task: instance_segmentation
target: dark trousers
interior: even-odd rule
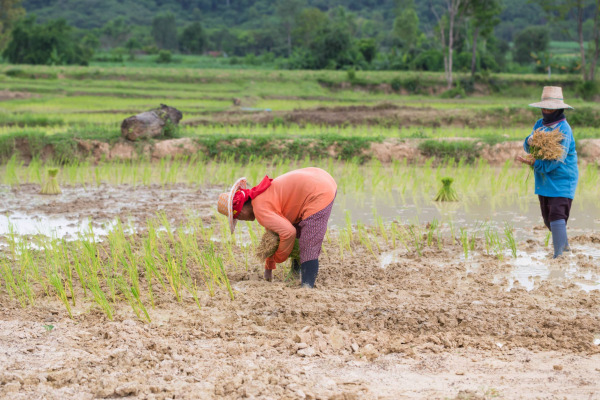
[[[551,231],[550,224],[551,222],[564,219],[566,223],[568,220],[573,200],[565,197],[554,197],[538,196],[542,215],[545,224]]]

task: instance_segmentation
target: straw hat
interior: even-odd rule
[[[555,110],[560,109],[572,109],[574,108],[565,103],[563,98],[562,87],[545,86],[541,98],[542,101],[537,103],[529,104],[529,106],[538,108]]]
[[[238,189],[246,189],[246,185],[247,181],[245,177],[241,177],[232,187],[228,193],[220,193],[218,201],[218,212],[228,217],[231,233],[234,233],[235,228],[238,220],[233,218],[233,213],[232,204],[234,195]]]

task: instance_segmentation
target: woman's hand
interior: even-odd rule
[[[272,282],[273,276],[272,270],[270,269],[265,269],[264,272],[264,279],[269,282]]]
[[[526,158],[519,156],[517,157],[517,161],[522,162],[520,163],[526,164],[530,166],[533,166],[535,162],[535,159],[527,157],[528,158]]]
[[[533,136],[529,136],[529,138],[527,139],[527,143],[530,147],[532,144]]]

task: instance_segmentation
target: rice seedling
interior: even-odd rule
[[[450,228],[451,238],[452,246],[456,245],[455,244],[455,226],[452,220],[448,220],[450,221],[448,223]]]
[[[47,171],[47,179],[45,183],[40,192],[40,194],[49,195],[57,195],[62,193],[56,178],[59,171],[59,168],[49,168]]]
[[[506,238],[506,242],[511,251],[513,258],[517,258],[517,250],[516,241],[514,235],[514,229],[512,225],[506,221],[504,221],[504,233]]]
[[[12,187],[20,188],[20,180],[18,175],[18,171],[22,165],[22,162],[19,161],[16,154],[13,154],[11,158],[8,161],[5,168],[5,182]]]
[[[442,188],[438,192],[434,200],[435,201],[445,202],[454,201],[458,201],[458,197],[455,191],[451,186],[455,179],[452,178],[447,177],[442,179]]]
[[[468,259],[469,250],[469,246],[468,233],[467,229],[461,227],[460,230],[460,238],[464,253],[465,259]]]
[[[550,241],[552,237],[552,233],[550,232],[548,232],[545,237],[544,242],[544,246],[547,247],[549,246]]]
[[[415,223],[410,224],[407,229],[415,247],[415,250],[418,254],[420,256],[422,255],[421,250],[422,245],[421,242],[422,239],[418,223],[418,221],[415,221]]]
[[[379,259],[378,258],[374,252],[371,240],[370,239],[367,231],[364,226],[364,225],[361,221],[357,221],[357,231],[359,238],[360,243],[372,254],[375,259]]]
[[[438,229],[439,225],[438,219],[434,217],[432,221],[428,226],[427,239],[427,245],[430,247],[432,245],[434,237],[435,234]]]

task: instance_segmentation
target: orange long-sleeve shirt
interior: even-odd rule
[[[275,263],[282,263],[288,258],[293,249],[296,236],[296,230],[294,225],[327,207],[334,200],[337,189],[337,185],[334,179],[324,170],[317,168],[306,168],[289,172],[274,179],[270,187],[264,192],[252,200],[253,211],[258,222],[264,227],[278,234],[280,239],[280,244],[275,254],[266,260],[266,269],[275,269]]]

